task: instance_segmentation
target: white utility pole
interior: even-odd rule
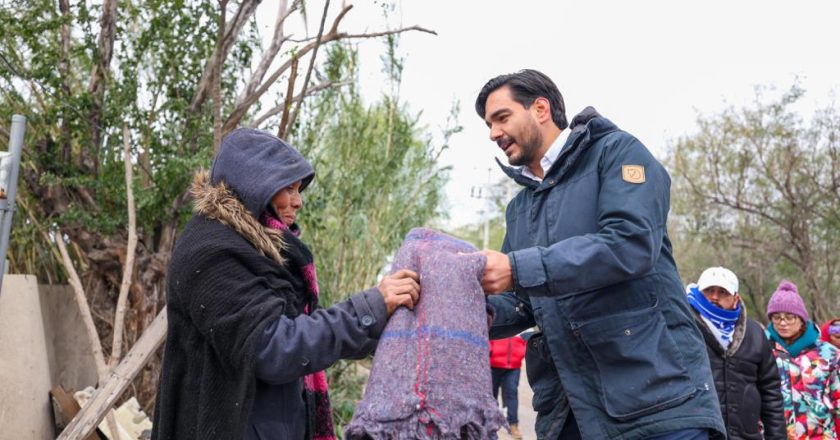
[[[487,249],[489,246],[489,229],[491,216],[491,212],[488,209],[487,204],[492,195],[491,187],[492,185],[492,168],[488,168],[488,176],[486,184],[474,186],[471,189],[471,197],[482,200],[479,214],[484,223],[483,228],[483,244],[482,249]]]

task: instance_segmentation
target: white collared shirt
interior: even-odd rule
[[[569,135],[570,130],[565,128],[560,134],[547,151],[540,161],[541,166],[543,170],[543,174],[550,169],[558,157]],[[522,166],[522,175],[538,182],[542,182],[542,179],[533,174],[527,166]]]

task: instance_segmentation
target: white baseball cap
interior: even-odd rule
[[[697,283],[698,285],[698,289],[702,291],[711,286],[717,286],[726,290],[733,295],[738,293],[739,284],[736,275],[731,271],[723,267],[712,267],[703,271]]]

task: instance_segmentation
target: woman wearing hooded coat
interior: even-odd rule
[[[836,347],[840,348],[840,318],[834,318],[824,322],[820,328],[820,339],[826,342],[830,343]]]
[[[837,349],[832,345],[819,339],[819,330],[811,320],[795,284],[783,279],[768,303],[767,314],[770,321],[766,332],[771,341],[772,349],[781,378],[783,399],[788,438],[792,440],[836,439],[835,424],[840,414],[840,367],[837,356]]]
[[[302,204],[300,194],[315,176],[311,165],[294,149],[275,136],[257,130],[237,129],[224,138],[210,173],[200,172],[193,181],[194,215],[178,239],[170,263],[167,282],[168,332],[156,404],[152,439],[333,439],[334,435],[324,370],[339,359],[364,356],[373,350],[390,314],[402,304],[412,309],[419,295],[418,275],[406,269],[384,278],[378,287],[353,295],[350,299],[325,309],[319,306],[317,277],[311,252],[300,239],[295,215]]]

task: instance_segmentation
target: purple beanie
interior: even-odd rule
[[[809,321],[809,316],[802,298],[798,293],[796,285],[787,280],[782,280],[770,299],[767,308],[767,316],[780,312],[790,313],[799,316],[805,322]]]

